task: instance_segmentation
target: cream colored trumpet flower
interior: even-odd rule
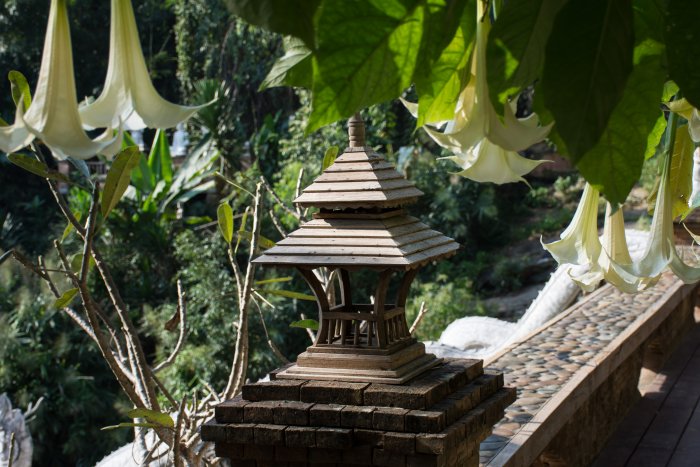
[[[448,121],[442,132],[426,126],[426,132],[440,145],[452,151],[455,155],[448,158],[460,166],[462,170],[458,174],[476,181],[501,184],[511,182],[524,181],[523,176],[545,161],[534,161],[521,156],[517,153],[544,139],[553,125],[539,126],[535,114],[523,119],[518,119],[515,115],[515,102],[504,105],[504,121],[499,118],[490,100],[486,76],[486,46],[490,25],[488,19],[482,20],[485,13],[485,3],[477,0],[477,25],[475,54],[472,59],[472,75],[468,85],[461,93],[456,107],[454,120]]]
[[[12,125],[4,126],[0,126],[0,151],[8,153],[17,151],[26,146],[32,141],[34,137],[29,131],[24,123],[23,116],[23,107],[21,99],[16,108],[15,120]]]
[[[591,292],[604,280],[626,293],[637,293],[658,281],[658,274],[653,277],[636,276],[623,268],[632,264],[625,236],[623,213],[621,209],[614,211],[609,203],[607,205],[603,236],[599,238],[597,218],[599,194],[598,190],[586,184],[580,203],[569,226],[561,235],[561,239],[552,243],[543,245],[552,255],[559,264],[570,264],[589,267],[582,272],[572,269],[568,270],[571,279],[585,291]]]
[[[550,253],[559,264],[588,265],[596,262],[601,253],[602,247],[598,234],[597,218],[599,193],[597,189],[588,184],[586,184],[579,204],[570,224],[560,235],[560,240],[547,244],[542,243],[543,247]]]
[[[8,132],[7,139],[3,138],[3,143],[9,142],[6,149],[10,152],[15,151],[28,144],[35,138],[40,139],[52,152],[57,159],[71,158],[87,159],[99,154],[112,157],[121,147],[121,130],[116,137],[112,128],[108,128],[102,135],[92,141],[83,130],[78,111],[69,25],[65,0],[52,0],[38,80],[32,103],[24,114],[21,102],[18,107],[15,123]]]
[[[585,291],[592,292],[603,279],[622,291],[628,293],[637,293],[656,283],[660,276],[650,277],[637,277],[624,270],[622,266],[628,266],[632,264],[632,260],[630,256],[625,234],[623,211],[619,208],[613,212],[612,206],[607,202],[604,229],[601,239],[602,249],[596,262],[591,265],[588,273],[577,277],[570,273],[572,279]]]
[[[69,24],[65,0],[52,0],[41,65],[37,84],[32,103],[23,118],[24,122],[31,133],[50,148],[55,157],[62,160],[68,157],[87,159],[99,154],[112,157],[121,147],[121,132],[115,137],[110,127],[98,138],[91,140],[83,130],[78,112]]]
[[[111,0],[110,52],[106,80],[102,93],[94,102],[83,105],[80,109],[80,115],[86,128],[97,128],[117,125],[121,118],[127,130],[136,130],[146,128],[171,128],[186,120],[203,106],[188,107],[175,104],[167,101],[160,96],[151,82],[140,42],[132,5],[130,0]]]

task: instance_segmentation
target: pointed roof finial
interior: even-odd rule
[[[351,148],[359,148],[365,146],[365,126],[361,116],[359,112],[357,112],[349,119],[348,124],[349,146]]]

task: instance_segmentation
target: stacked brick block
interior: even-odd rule
[[[234,466],[251,467],[274,466],[418,466],[478,466],[478,444],[490,434],[494,424],[502,418],[504,409],[516,399],[514,390],[503,387],[503,376],[499,373],[484,372],[480,360],[445,359],[442,364],[403,385],[276,379],[271,374],[271,381],[245,385],[242,395],[216,406],[215,419],[202,426],[202,439],[215,443],[217,456],[229,458]]]

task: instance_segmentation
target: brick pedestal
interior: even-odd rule
[[[275,379],[273,373],[271,381],[246,385],[241,395],[216,407],[215,419],[201,427],[203,440],[215,443],[217,455],[231,459],[234,466],[325,466],[366,465],[399,467],[404,466],[478,466],[478,444],[490,434],[493,426],[503,415],[504,408],[515,400],[515,390],[503,387],[503,376],[499,373],[484,372],[481,360],[445,359],[441,365],[402,385]]]

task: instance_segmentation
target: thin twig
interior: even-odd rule
[[[295,199],[299,197],[301,192],[302,179],[304,174],[304,168],[302,167],[299,172],[297,179],[295,190]],[[302,216],[302,214],[301,207],[297,205],[296,207],[295,205],[295,210],[299,220]]]
[[[272,351],[282,363],[286,364],[290,361],[284,356],[276,345],[272,340],[270,336],[268,331],[263,313],[261,308],[256,299],[252,300],[256,307],[260,316],[261,321],[267,340],[269,346]]]
[[[282,227],[274,213],[272,209],[271,208],[268,212],[268,213],[273,224],[282,237],[282,238],[286,238],[288,234],[287,234],[286,230]]]
[[[296,219],[300,219],[300,214],[286,205],[276,193],[265,178],[264,176],[260,176],[260,180],[263,186],[266,190],[273,198],[279,206],[291,215],[295,217]]]
[[[316,341],[316,336],[314,332],[309,328],[305,328],[306,331],[310,338],[312,342],[312,343]],[[303,319],[301,320],[306,320],[307,318],[305,314],[301,312],[300,317]]]
[[[180,456],[181,447],[180,446],[181,432],[184,410],[186,401],[184,397],[180,403],[178,411],[176,427],[175,428],[175,434],[173,444],[174,452],[173,454],[175,467],[182,467],[182,460]]]
[[[423,301],[420,306],[418,313],[409,331],[410,334],[413,334],[416,330],[420,324],[424,316],[427,312],[428,310],[425,305],[425,302]]]
[[[153,372],[156,373],[169,366],[175,361],[185,342],[187,335],[187,328],[186,298],[185,293],[182,288],[182,284],[179,279],[177,282],[177,287],[178,301],[177,310],[179,317],[179,337],[173,350],[166,360],[162,362],[153,369]]]

